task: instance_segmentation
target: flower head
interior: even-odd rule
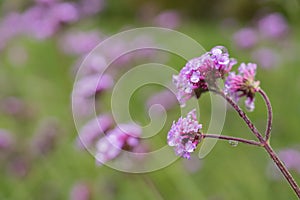
[[[234,72],[229,73],[225,83],[225,93],[231,96],[237,102],[238,102],[240,98],[244,96],[246,97],[245,104],[247,108],[249,111],[253,111],[254,107],[255,93],[259,90],[259,86],[260,82],[259,81],[255,81],[255,77],[257,65],[252,63],[247,63],[249,64],[242,63],[239,68],[239,73],[237,74]]]
[[[216,46],[208,52],[199,57],[193,59],[187,62],[180,72],[179,75],[173,76],[173,81],[176,86],[178,90],[177,97],[181,105],[185,106],[184,105],[187,100],[194,96],[199,98],[202,93],[208,91],[208,88],[216,86],[216,81],[219,77],[223,79],[226,74],[230,71],[232,67],[236,62],[235,60],[230,58],[226,48],[222,46]]]
[[[121,153],[123,149],[132,151],[137,147],[139,146],[140,142],[138,137],[141,135],[141,128],[138,126],[134,124],[120,124],[119,126],[114,129],[107,132],[106,136],[101,138],[97,143],[96,146],[96,161],[98,165],[100,165],[111,160],[112,160],[117,157]]]
[[[170,146],[174,146],[176,148],[174,149],[176,154],[185,158],[190,159],[190,153],[194,151],[196,148],[201,138],[200,131],[202,127],[202,125],[198,123],[196,116],[196,111],[195,109],[191,111],[190,111],[187,116],[186,118],[180,118],[176,124],[175,121],[174,121],[170,131],[169,132],[167,138],[169,147]]]

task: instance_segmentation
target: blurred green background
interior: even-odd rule
[[[295,195],[284,179],[274,179],[268,174],[270,160],[266,152],[262,149],[241,144],[236,147],[230,146],[227,142],[219,141],[213,150],[205,159],[187,161],[181,158],[171,165],[157,171],[143,174],[132,174],[120,172],[105,166],[97,167],[93,157],[87,152],[76,149],[75,144],[77,134],[72,117],[71,102],[71,95],[74,79],[72,75],[72,68],[76,60],[76,56],[68,56],[59,50],[57,39],[61,32],[41,41],[28,37],[17,37],[10,41],[8,46],[1,50],[0,61],[0,98],[17,97],[23,101],[28,112],[25,117],[10,115],[4,112],[0,113],[0,128],[9,130],[17,140],[17,150],[10,159],[22,158],[26,164],[25,175],[15,175],[8,160],[0,157],[0,200],[27,199],[70,199],[70,193],[74,185],[79,182],[86,184],[90,192],[90,199],[200,199],[207,200],[272,199],[296,199]],[[198,41],[207,50],[217,45],[223,45],[228,48],[231,56],[245,62],[251,61],[251,52],[237,49],[232,41],[232,35],[239,28],[253,24],[253,20],[262,12],[280,12],[286,19],[290,29],[288,37],[289,47],[276,46],[276,42],[270,44],[270,48],[279,48],[280,52],[284,52],[282,62],[276,67],[268,69],[258,68],[257,79],[261,81],[261,86],[268,94],[273,105],[274,121],[271,144],[275,150],[298,147],[300,143],[299,125],[300,107],[299,103],[300,77],[299,59],[300,31],[299,21],[300,13],[300,1],[246,1],[228,0],[198,1],[194,0],[189,2],[164,0],[151,2],[132,0],[107,0],[102,11],[76,24],[67,25],[65,29],[71,28],[79,30],[97,29],[109,36],[118,32],[126,27],[138,27],[154,25],[141,19],[141,7],[155,7],[154,14],[169,8],[178,11],[182,17],[182,22],[176,29]],[[27,152],[30,142],[40,123],[49,117],[56,119],[59,134],[51,152],[38,158],[31,158]],[[223,133],[235,136],[244,136],[250,139],[254,139],[243,122],[234,111],[229,109],[226,118],[226,122]],[[266,122],[266,109],[261,98],[257,96],[255,112],[248,114],[260,131],[264,130]],[[33,1],[1,1],[1,17],[15,10],[22,11],[35,3]],[[163,145],[166,141],[166,136],[173,120],[178,120],[179,105],[169,112],[167,122],[164,128],[157,136],[156,144],[150,144],[155,147]],[[201,109],[200,121],[204,127],[210,121],[210,109],[209,94],[200,99]],[[132,112],[133,117],[147,121],[147,112],[140,112],[143,105],[133,98],[131,103],[135,105]],[[17,59],[16,52],[12,53],[13,47],[22,47],[26,52],[26,62],[19,64],[11,61]],[[168,65],[180,69],[186,62],[173,55],[169,55]],[[300,174],[292,171],[296,181],[300,183]],[[233,24],[227,24],[226,19],[234,20]],[[148,95],[141,92],[142,99]],[[189,167],[196,167],[196,170],[189,170]]]

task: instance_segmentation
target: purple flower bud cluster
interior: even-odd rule
[[[286,43],[290,43],[288,35],[289,35],[290,29],[287,22],[284,17],[284,16],[279,13],[270,13],[258,19],[255,25],[251,27],[246,27],[239,30],[234,34],[233,39],[236,46],[240,50],[250,50],[252,53],[252,57],[261,67],[266,68],[270,68],[275,67],[279,65],[281,60],[280,52],[283,48],[286,52],[286,47],[282,48],[282,46],[286,46]]]
[[[300,151],[296,149],[292,149],[292,148],[290,149],[286,149],[282,150],[279,152],[279,156],[282,160],[288,169],[294,170],[298,173],[300,174]]]
[[[153,24],[156,26],[172,29],[175,29],[180,26],[181,22],[181,17],[179,13],[177,11],[173,10],[167,10],[158,14],[154,19]]]
[[[0,129],[0,153],[1,153],[8,150],[12,149],[13,146],[15,142],[15,138],[13,137],[11,133],[6,130],[2,129]]]
[[[25,35],[39,39],[46,39],[54,35],[66,24],[77,22],[81,19],[98,12],[103,8],[103,0],[82,0],[76,3],[70,2],[66,2],[57,0],[36,0],[36,3],[21,13],[16,12],[12,12],[5,16],[3,18],[0,23],[0,49],[4,48],[10,40],[17,36],[21,35]]]
[[[180,72],[179,75],[173,75],[173,81],[176,86],[178,90],[177,96],[178,100],[183,107],[186,101],[195,95],[198,99],[202,93],[208,91],[209,87],[212,88],[216,87],[216,83],[217,79],[221,78],[223,79],[227,73],[231,70],[232,66],[236,64],[236,60],[229,57],[228,51],[225,47],[221,46],[216,46],[208,52],[201,56],[193,59],[187,62],[187,63]]]
[[[153,105],[158,104],[165,108],[167,110],[168,110],[174,107],[178,102],[176,96],[169,90],[164,90],[162,91],[157,93],[152,96],[148,99],[146,104],[147,106],[147,108],[149,108]]]
[[[197,58],[195,58],[187,62],[180,72],[179,75],[173,76],[173,81],[177,88],[177,97],[181,105],[185,105],[186,101],[193,97],[199,98],[202,92],[209,91],[211,88],[213,92],[221,92],[233,99],[237,103],[241,97],[246,97],[245,103],[246,107],[249,111],[254,111],[254,106],[255,94],[260,90],[259,86],[260,82],[255,80],[257,65],[252,63],[244,64],[246,63],[241,63],[238,69],[238,73],[231,71],[232,67],[237,61],[229,57],[229,55],[225,47],[219,46],[215,46],[212,50]],[[201,132],[200,134],[201,125],[197,121],[195,109],[188,114],[186,118],[180,118],[177,123],[174,122],[168,134],[167,139],[169,146],[174,146],[176,154],[185,158],[190,158],[190,153],[194,151],[201,139]],[[217,84],[217,79],[225,79],[225,85],[222,90]]]
[[[254,100],[255,100],[254,96],[257,91],[258,93],[260,81],[255,81],[255,77],[257,65],[252,63],[247,63],[249,64],[242,63],[238,69],[239,73],[237,74],[234,72],[230,72],[226,80],[224,92],[229,95],[237,102],[238,102],[241,97],[245,96],[246,98],[245,103],[246,107],[249,111],[253,111],[255,106],[254,105]]]
[[[140,143],[138,137],[142,134],[141,129],[139,126],[132,124],[120,124],[115,128],[107,132],[105,137],[102,138],[97,142],[96,147],[96,161],[98,165],[102,165],[104,163],[117,157],[122,151],[122,150],[133,151]]]
[[[70,193],[70,200],[90,200],[91,198],[91,190],[90,186],[86,183],[84,182],[76,182],[72,187]]]
[[[60,131],[60,127],[58,121],[55,119],[51,118],[47,118],[41,122],[36,132],[31,141],[31,146],[32,154],[36,156],[44,156],[48,154],[55,149],[56,146],[58,141]]]
[[[80,131],[79,132],[79,136],[77,139],[77,145],[79,148],[90,147],[95,144],[98,139],[103,136],[107,131],[113,127],[113,122],[114,124],[112,117],[108,114],[102,114],[104,115],[100,115],[96,118],[90,121],[82,127]]]
[[[193,111],[189,112],[185,118],[181,117],[175,124],[175,120],[169,132],[167,137],[168,145],[174,147],[175,152],[176,154],[185,158],[190,159],[190,153],[194,151],[196,148],[199,142],[200,142],[201,136],[200,130],[202,129],[202,125],[198,123],[196,115],[196,110],[191,110]]]

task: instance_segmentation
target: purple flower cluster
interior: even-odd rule
[[[163,27],[171,29],[175,29],[180,26],[181,22],[181,17],[179,13],[177,11],[173,10],[167,10],[158,14],[154,19],[154,25],[161,27]]]
[[[76,22],[85,17],[89,15],[95,14],[103,8],[103,0],[82,0],[76,3],[70,2],[66,2],[58,0],[36,0],[35,4],[28,8],[23,12],[12,12],[5,16],[3,18],[0,23],[0,49],[4,48],[10,40],[17,36],[21,35],[25,35],[39,39],[44,39],[48,38],[52,36],[60,30],[64,25]]]
[[[246,107],[249,111],[253,111],[254,107],[255,93],[259,90],[259,86],[260,82],[259,81],[255,81],[255,77],[257,65],[252,63],[247,63],[249,64],[242,63],[238,69],[239,73],[237,74],[234,72],[230,72],[226,80],[224,92],[229,95],[237,102],[238,102],[241,97],[245,96],[246,98],[245,103]]]
[[[271,13],[264,16],[258,20],[254,26],[242,28],[235,33],[233,37],[233,40],[236,46],[241,50],[250,50],[252,53],[252,58],[258,63],[260,67],[267,68],[267,69],[278,66],[280,63],[281,57],[279,52],[283,49],[286,51],[286,45],[289,41],[288,32],[289,34],[289,28],[288,24],[283,15],[279,13]],[[282,48],[283,45],[285,48]]]
[[[104,163],[117,157],[122,151],[123,150],[134,151],[134,148],[138,147],[140,143],[138,137],[142,134],[141,129],[139,126],[132,124],[121,124],[115,128],[107,132],[105,137],[103,137],[97,142],[96,147],[96,160],[98,165],[102,165]]]
[[[76,182],[72,187],[70,193],[70,200],[87,200],[91,199],[91,189],[89,185],[87,183],[83,182]]]
[[[181,105],[184,106],[186,101],[195,95],[198,99],[202,93],[208,91],[209,87],[212,88],[216,87],[216,82],[218,78],[223,78],[231,69],[234,64],[236,64],[236,60],[229,57],[228,51],[225,47],[221,46],[216,46],[208,52],[201,56],[193,59],[187,62],[187,63],[180,72],[179,75],[173,75],[173,81],[176,86],[178,90],[177,97]]]
[[[96,118],[90,121],[82,127],[80,131],[79,132],[79,136],[77,139],[77,146],[80,148],[89,147],[96,143],[96,141],[108,131],[113,125],[113,121],[112,116],[111,116],[107,114],[102,114],[104,115],[100,115]]]
[[[282,150],[279,152],[279,156],[282,160],[288,169],[289,169],[297,171],[300,175],[300,151],[299,151],[295,149],[284,149],[286,150]]]
[[[176,155],[178,155],[188,159],[190,159],[190,153],[194,151],[196,148],[201,138],[201,134],[200,131],[202,127],[202,125],[198,123],[196,116],[196,111],[195,109],[188,113],[186,118],[181,117],[175,124],[175,120],[169,132],[167,137],[168,145],[170,146],[174,146]]]
[[[6,130],[2,129],[0,129],[0,151],[2,152],[12,148],[13,144],[15,143],[14,138],[10,132]]]
[[[178,90],[176,95],[181,105],[185,104],[187,100],[194,96],[199,98],[202,92],[207,92],[210,88],[214,92],[221,92],[230,97],[237,103],[241,97],[246,97],[245,103],[246,107],[249,111],[253,111],[254,107],[255,93],[259,91],[259,86],[260,82],[255,80],[257,65],[252,63],[247,64],[243,63],[239,66],[237,73],[231,71],[233,65],[236,64],[236,60],[228,57],[229,55],[225,47],[219,46],[215,46],[212,50],[197,58],[195,58],[187,62],[178,75],[173,77],[173,80]],[[195,150],[201,138],[201,132],[200,134],[201,125],[197,121],[195,109],[188,114],[186,118],[180,118],[177,123],[174,122],[168,134],[167,138],[169,146],[175,146],[175,153],[185,158],[190,158],[190,153]],[[222,90],[217,84],[217,79],[225,79],[225,85]]]
[[[285,19],[280,13],[272,13],[270,14],[265,16],[258,21],[258,28],[264,37],[268,38],[270,37],[276,39],[281,38],[287,34],[289,28]]]

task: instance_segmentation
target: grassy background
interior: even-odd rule
[[[0,90],[1,97],[13,95],[25,100],[35,111],[34,117],[26,121],[19,120],[0,114],[0,127],[9,129],[16,134],[20,143],[26,146],[40,120],[49,116],[57,117],[62,128],[57,146],[47,157],[32,161],[32,167],[27,176],[21,179],[13,176],[2,166],[0,174],[0,199],[68,199],[70,190],[74,183],[80,180],[88,183],[92,189],[93,199],[120,199],[124,200],[143,199],[206,199],[212,200],[267,199],[297,199],[285,180],[271,180],[267,175],[267,166],[270,160],[263,149],[241,145],[234,147],[225,142],[218,142],[212,152],[203,160],[199,160],[201,167],[197,172],[188,172],[184,166],[184,161],[180,159],[168,167],[154,172],[143,174],[132,174],[122,173],[104,166],[99,168],[94,165],[94,158],[84,151],[79,151],[73,146],[77,135],[73,122],[70,104],[70,98],[73,80],[70,67],[74,59],[62,55],[57,49],[56,43],[51,39],[41,43],[24,38],[13,42],[17,44],[22,44],[28,52],[29,59],[25,67],[20,68],[12,66],[7,59],[7,51],[1,55],[0,80]],[[298,56],[300,40],[300,29],[295,24],[292,41],[298,51],[290,53],[296,57],[292,60],[284,62],[279,68],[268,70],[258,69],[258,78],[261,82],[261,86],[268,94],[272,102],[274,113],[274,123],[272,139],[273,148],[277,150],[288,147],[292,147],[300,144],[299,123],[300,108],[299,104],[300,74],[300,60]],[[233,49],[229,39],[231,35],[227,33],[222,33],[217,25],[213,22],[207,23],[191,22],[183,25],[179,30],[195,39],[207,49],[219,44],[228,46],[232,56],[241,60],[249,61],[250,55]],[[223,132],[237,136],[244,135],[248,138],[254,138],[243,123],[231,109],[227,114],[226,123]],[[264,130],[266,114],[265,107],[261,99],[257,98],[255,112],[248,114],[260,130]],[[116,33],[121,24],[130,23],[120,19],[106,19],[98,23],[105,33]],[[163,143],[171,122],[178,117],[178,113],[172,110],[169,115],[167,124],[159,134],[160,142]],[[200,101],[204,108],[199,121],[209,121],[210,115],[210,110],[205,108],[209,103],[209,96],[205,95]],[[183,64],[174,59],[168,64],[177,68]],[[300,175],[292,172],[298,182],[300,182]],[[137,119],[141,113],[132,111]]]

